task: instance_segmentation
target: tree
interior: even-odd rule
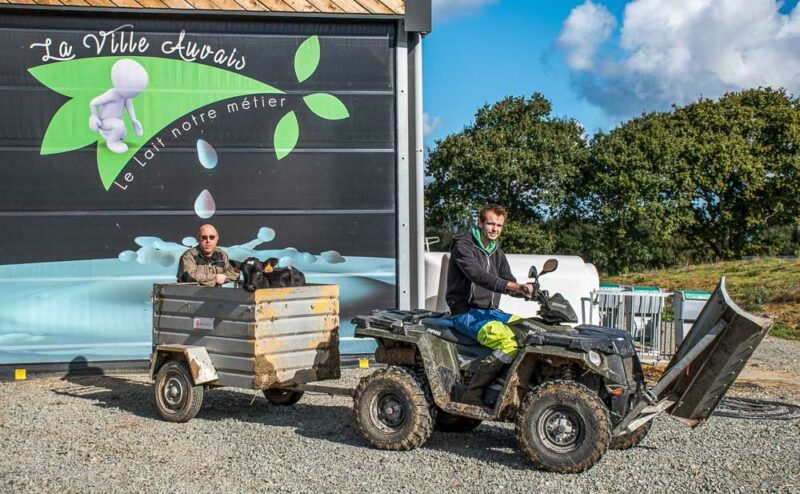
[[[590,191],[584,203],[585,215],[598,223],[607,236],[605,244],[610,253],[607,268],[612,272],[673,264],[687,257],[695,261],[736,258],[743,255],[769,253],[775,245],[766,237],[773,227],[796,224],[800,211],[800,111],[797,100],[783,91],[766,88],[726,94],[717,101],[705,99],[670,112],[646,114],[623,124],[607,134],[599,133],[592,141],[592,158],[584,175]]]
[[[686,163],[676,159],[680,146],[675,137],[678,132],[669,113],[649,113],[625,123],[607,134],[600,132],[591,141],[592,157],[587,163],[583,173],[586,192],[579,215],[597,225],[598,238],[595,249],[603,261],[597,263],[611,273],[670,265],[677,262],[680,250],[676,250],[676,239],[692,221],[691,204],[691,175]]]
[[[551,117],[551,103],[540,94],[536,93],[529,98],[508,97],[492,105],[485,105],[476,112],[475,121],[461,132],[438,141],[427,162],[427,174],[432,179],[426,187],[426,219],[429,232],[446,237],[466,229],[482,206],[488,203],[503,204],[509,211],[508,226],[502,243],[509,252],[551,252],[555,244],[555,233],[546,229],[545,220],[558,216],[566,209],[580,176],[581,163],[589,158],[589,152],[581,127],[575,120]]]
[[[765,235],[769,228],[794,223],[800,214],[800,107],[796,98],[788,96],[783,90],[776,91],[767,88],[727,94],[718,101],[703,100],[675,112],[676,124],[686,132],[680,136],[681,152],[678,158],[690,166],[693,191],[691,204],[694,220],[688,232],[690,238],[706,248],[716,259],[734,258],[744,255],[765,253]]]

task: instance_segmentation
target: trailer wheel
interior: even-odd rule
[[[641,443],[647,435],[652,425],[652,421],[645,424],[645,425],[637,429],[631,433],[627,433],[621,436],[612,438],[610,445],[610,448],[616,450],[624,450],[632,448]]]
[[[362,435],[368,443],[379,449],[394,450],[409,450],[420,446],[426,442],[432,433],[434,412],[432,403],[427,398],[423,387],[414,373],[404,368],[394,366],[380,370],[360,380],[355,392],[354,403],[357,424]]]
[[[274,388],[276,389],[264,389],[263,392],[267,400],[274,405],[279,406],[290,406],[298,402],[305,393],[302,391],[296,391]]]
[[[583,471],[594,465],[605,454],[611,439],[611,428],[607,410],[597,395],[583,385],[569,381],[551,381],[538,386],[527,394],[518,413],[516,421],[516,433],[523,450],[536,467],[559,473],[574,473]]]
[[[481,424],[483,420],[451,414],[440,409],[437,409],[436,417],[434,427],[436,431],[444,432],[461,433],[471,432]]]
[[[202,405],[204,390],[202,385],[194,385],[191,373],[187,363],[181,360],[170,360],[161,367],[155,377],[154,390],[154,399],[156,408],[160,416],[165,420],[171,422],[187,422],[196,416]]]

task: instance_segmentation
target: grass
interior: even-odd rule
[[[758,315],[767,315],[775,319],[775,324],[771,330],[770,335],[785,339],[800,340],[800,259],[787,260],[766,258],[746,261],[732,261],[681,267],[609,277],[601,281],[629,285],[643,285],[656,286],[666,291],[685,290],[700,290],[713,291],[721,276],[725,276],[729,294],[741,308]]]

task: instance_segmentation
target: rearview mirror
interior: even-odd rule
[[[544,264],[541,274],[543,275],[543,274],[555,271],[558,267],[558,263],[557,259],[548,259]]]

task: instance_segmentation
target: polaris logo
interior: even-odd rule
[[[427,332],[437,336],[441,336],[442,333],[440,331],[429,328],[426,328]]]
[[[554,303],[549,304],[554,307],[562,308],[566,309],[566,304]]]

